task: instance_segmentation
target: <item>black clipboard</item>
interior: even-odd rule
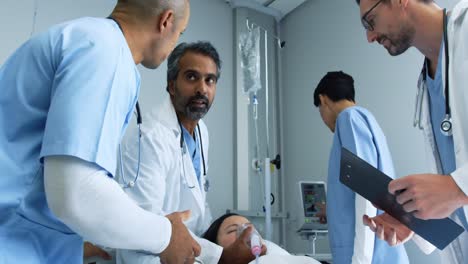
[[[388,185],[392,179],[357,156],[342,146],[341,153],[340,181],[349,188],[374,204],[404,224],[410,229],[430,243],[442,250],[462,233],[466,230],[449,218],[440,219],[426,220],[419,219],[415,217],[410,213],[405,212],[403,208],[396,200],[395,196],[388,192]]]

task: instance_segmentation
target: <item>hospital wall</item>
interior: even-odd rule
[[[224,213],[226,209],[233,207],[233,185],[234,171],[233,167],[234,117],[233,58],[233,11],[225,2],[217,0],[191,0],[191,17],[190,24],[180,41],[210,40],[218,50],[223,61],[222,75],[217,87],[217,92],[215,102],[205,120],[210,131],[209,172],[211,183],[211,192],[207,195],[214,217]],[[0,5],[0,34],[2,38],[0,46],[0,64],[2,64],[13,51],[29,38],[33,27],[34,7],[36,0],[1,0]],[[35,33],[43,31],[53,24],[84,16],[105,17],[109,15],[116,2],[115,0],[79,0],[38,0]],[[156,70],[148,70],[140,67],[142,82],[140,100],[142,111],[146,112],[159,105],[167,94],[165,90],[166,84],[166,62]],[[133,119],[130,125],[135,125]]]
[[[355,80],[357,104],[367,108],[374,114],[386,135],[398,176],[427,171],[422,134],[412,126],[417,79],[424,59],[416,49],[410,49],[403,55],[396,57],[389,56],[384,48],[377,44],[368,44],[359,19],[359,10],[354,0],[311,0],[306,2],[287,16],[281,23],[282,36],[287,42],[287,47],[283,52],[282,63],[283,75],[283,84],[281,88],[282,102],[284,106],[284,125],[282,129],[284,144],[285,175],[288,179],[285,193],[296,193],[298,180],[327,180],[327,164],[332,141],[332,134],[322,121],[317,108],[313,104],[313,92],[320,79],[329,71],[342,70],[352,75]],[[441,263],[437,252],[427,257],[411,242],[406,247],[409,254],[411,263],[421,263],[432,264]],[[286,203],[291,215],[292,226],[300,214],[299,195],[286,196]],[[288,232],[288,248],[294,251],[304,251],[304,244],[294,233]],[[436,1],[443,6],[452,7],[457,1]]]

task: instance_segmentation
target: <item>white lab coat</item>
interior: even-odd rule
[[[453,136],[456,164],[456,169],[451,175],[457,184],[465,194],[468,194],[468,102],[468,17],[466,20],[464,15],[468,15],[468,0],[462,0],[455,7],[449,16],[447,29],[448,39],[450,71],[449,76],[449,98],[451,110],[453,129]],[[423,93],[420,126],[423,132],[427,148],[426,148],[432,173],[442,173],[441,164],[432,129],[427,88],[421,74],[418,84],[418,93]],[[451,244],[441,253],[444,263],[451,263],[464,264],[468,263],[468,232],[464,232]],[[420,238],[417,236],[415,241],[421,249],[427,253],[432,251],[433,247],[427,243],[421,243]],[[445,86],[445,56],[442,56],[442,61],[437,63],[442,63],[442,82]],[[460,224],[458,216],[454,214],[450,217]],[[464,211],[465,215],[468,219],[468,206],[464,206]]]
[[[141,140],[140,170],[138,178],[134,187],[124,189],[126,193],[134,199],[142,208],[163,216],[178,211],[191,210],[191,218],[185,223],[194,236],[200,236],[210,225],[212,218],[206,199],[206,194],[204,186],[207,179],[203,174],[203,162],[200,158],[201,178],[201,183],[199,184],[188,149],[184,155],[180,146],[181,132],[177,117],[171,101],[169,95],[160,107],[143,117],[141,128],[142,133]],[[123,166],[127,183],[135,178],[138,160],[138,130],[135,128],[128,132],[122,143]],[[133,251],[117,250],[117,263],[159,263],[159,259],[155,256]],[[205,263],[217,263],[222,252],[222,248],[206,240],[196,238],[202,247],[202,254],[199,258]],[[199,123],[203,147],[206,169],[208,172],[208,158],[209,140],[207,128],[201,119]],[[170,236],[170,230],[161,230],[161,236]],[[120,173],[117,178],[120,184],[124,182]],[[198,133],[196,128],[194,133]]]

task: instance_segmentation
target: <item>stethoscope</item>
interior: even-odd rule
[[[187,152],[187,148],[185,142],[185,140],[183,134],[183,129],[181,124],[179,121],[180,133],[180,144],[182,160],[183,172],[184,181],[189,189],[192,189],[196,187],[195,184],[191,185],[189,183],[185,169],[185,163],[183,158],[184,156]],[[200,142],[199,143],[201,153],[203,169],[204,184],[204,188],[205,192],[208,192],[210,186],[209,181],[206,176],[206,167],[204,155],[203,145],[200,127],[198,123],[197,125],[198,137]]]
[[[451,111],[449,101],[449,59],[448,48],[447,25],[447,19],[446,8],[443,11],[443,29],[445,61],[445,116],[440,125],[440,128],[443,135],[448,136],[452,136],[452,126]],[[414,124],[415,128],[417,126],[422,129],[421,123],[422,107],[424,92],[422,91],[418,91],[415,108]],[[422,76],[424,83],[426,80],[426,74],[428,61],[426,57],[423,67],[422,72]]]
[[[125,172],[123,168],[122,155],[121,149],[119,144],[119,150],[120,170],[122,177],[122,188],[131,188],[135,186],[137,182],[139,176],[141,157],[141,130],[142,118],[140,112],[140,108],[138,102],[136,104],[136,111],[138,131],[138,159],[137,164],[136,175],[134,179],[127,182],[125,176]],[[180,131],[180,143],[184,180],[188,188],[192,189],[196,187],[195,185],[190,185],[187,176],[185,169],[185,163],[183,157],[187,153],[185,141],[183,134],[182,126],[179,121]],[[206,166],[203,147],[202,138],[200,128],[198,124],[197,125],[198,135],[200,143],[200,148],[202,160],[204,181],[204,188],[205,192],[209,192],[210,183],[206,176]]]
[[[140,168],[141,154],[141,134],[142,136],[141,130],[142,118],[138,101],[137,102],[135,107],[136,109],[137,124],[138,130],[138,159],[137,164],[136,175],[134,179],[128,182],[126,182],[125,177],[125,172],[123,168],[122,155],[121,146],[119,143],[119,152],[120,170],[122,177],[122,182],[121,187],[124,188],[130,188],[134,187],[138,179],[139,175]]]
[[[135,106],[136,110],[137,123],[138,131],[138,159],[137,166],[136,175],[134,179],[128,182],[126,182],[125,177],[125,172],[123,168],[121,146],[119,143],[119,152],[120,170],[122,177],[122,182],[121,187],[124,188],[131,188],[135,186],[137,179],[138,181],[140,167],[141,155],[141,134],[142,136],[141,130],[142,118],[138,101],[137,101]],[[114,21],[118,26],[122,33],[123,34],[124,32],[119,22],[111,16],[110,16],[106,18]]]

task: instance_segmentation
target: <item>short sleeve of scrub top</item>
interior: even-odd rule
[[[372,133],[366,119],[360,111],[360,107],[351,107],[340,113],[340,114],[337,120],[336,128],[338,137],[341,142],[341,146],[346,148],[368,162],[375,167],[378,165],[377,156],[377,152]]]
[[[57,41],[53,54],[60,54],[55,61],[56,72],[53,82],[51,94],[51,103],[47,119],[40,157],[59,155],[70,155],[97,164],[111,174],[115,175],[117,151],[122,135],[131,116],[139,90],[140,78],[132,56],[125,39],[119,29],[115,25],[114,30],[102,30],[94,32],[81,31],[77,29],[66,31],[53,41]]]

